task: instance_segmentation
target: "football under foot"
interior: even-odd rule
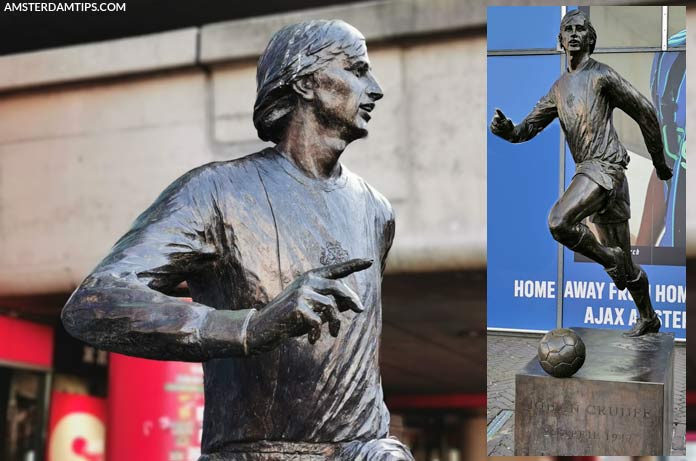
[[[637,323],[628,331],[624,332],[623,335],[625,337],[637,337],[645,335],[651,333],[657,333],[661,327],[661,323],[658,316],[654,315],[652,319],[645,320],[642,318],[638,319]]]

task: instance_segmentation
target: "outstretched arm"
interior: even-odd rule
[[[500,109],[496,109],[490,127],[492,133],[512,143],[518,143],[530,140],[550,124],[558,115],[556,105],[550,93],[539,100],[531,112],[527,115],[523,121],[516,125],[506,117]]]
[[[288,338],[307,334],[310,344],[320,339],[323,323],[329,323],[329,333],[336,337],[341,325],[341,312],[349,309],[359,314],[363,309],[360,298],[340,278],[372,266],[372,260],[357,259],[308,271],[301,275],[265,306],[257,311],[246,306],[230,306],[231,310],[219,310],[194,302],[187,302],[165,295],[180,283],[194,276],[209,276],[214,264],[222,264],[218,255],[230,251],[217,247],[231,240],[215,234],[224,231],[227,226],[215,224],[223,220],[212,191],[217,190],[212,179],[201,178],[194,170],[165,190],[155,203],[138,218],[133,227],[114,247],[111,252],[87,278],[71,297],[62,312],[63,325],[70,334],[101,349],[135,356],[165,360],[200,361],[216,358],[248,355],[271,350]]]
[[[109,254],[83,282],[71,297],[62,312],[62,319],[67,331],[77,338],[105,350],[149,358],[191,361],[201,361],[220,356],[245,355],[246,328],[254,310],[218,311],[210,307],[165,295],[191,274],[204,270],[217,258],[215,246],[207,242],[203,219],[211,203],[199,203],[192,197],[192,192],[201,180],[194,171],[181,178],[164,191],[153,205],[136,220],[131,230],[118,241]]]
[[[666,181],[672,177],[672,171],[667,165],[665,160],[663,143],[658,119],[654,107],[647,97],[643,95],[637,90],[625,79],[612,69],[607,67],[606,84],[604,88],[612,105],[622,110],[638,123],[646,145],[659,178]]]

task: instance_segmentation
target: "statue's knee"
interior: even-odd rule
[[[556,241],[562,242],[566,236],[569,226],[567,222],[562,215],[556,213],[552,210],[549,216],[548,220],[548,224],[551,234]]]

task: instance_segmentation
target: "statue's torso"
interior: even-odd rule
[[[626,150],[621,143],[614,128],[612,116],[613,107],[607,93],[610,89],[606,83],[606,66],[590,58],[587,62],[573,72],[567,72],[558,79],[552,89],[558,112],[558,116],[571,152],[576,164],[591,160],[604,162],[625,167],[629,160]]]
[[[299,275],[310,269],[357,257],[374,259],[373,267],[342,279],[362,298],[364,313],[343,312],[339,336],[332,339],[325,324],[320,341],[313,345],[308,344],[306,336],[287,340],[276,350],[250,357],[212,360],[204,364],[206,402],[203,441],[203,452],[216,451],[227,444],[247,440],[290,440],[312,442],[325,442],[381,437],[387,433],[388,413],[384,406],[378,368],[378,349],[381,326],[381,260],[386,250],[385,229],[391,217],[387,205],[360,178],[345,170],[336,181],[313,180],[302,175],[292,164],[276,153],[269,150],[241,160],[217,166],[214,188],[218,204],[210,226],[224,255],[213,271],[188,282],[194,300],[218,308],[261,308]]]

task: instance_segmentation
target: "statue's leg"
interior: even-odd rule
[[[601,210],[606,205],[610,193],[585,175],[579,174],[574,177],[569,186],[560,199],[554,204],[549,215],[548,222],[551,233],[555,240],[572,250],[581,254],[599,263],[607,270],[616,267],[618,262],[623,261],[624,256],[620,250],[602,245],[586,225],[582,223],[583,219]]]
[[[375,439],[365,443],[359,442],[355,443],[344,452],[341,457],[341,461],[415,461],[409,449],[397,439],[393,437]]]
[[[628,336],[638,336],[659,331],[661,325],[652,305],[650,297],[648,277],[644,270],[632,260],[630,250],[630,232],[627,220],[619,223],[605,224],[596,223],[598,234],[603,244],[609,247],[620,247],[624,252],[628,278],[627,287],[637,307],[640,317],[632,329],[623,335]]]

